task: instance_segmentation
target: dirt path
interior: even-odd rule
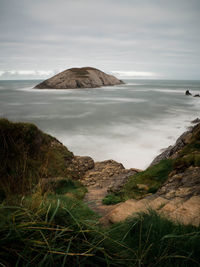
[[[130,176],[138,172],[138,170],[134,169],[125,169],[122,164],[112,160],[106,160],[106,161],[94,163],[93,168],[88,170],[85,174],[80,181],[87,187],[88,191],[85,196],[84,201],[90,208],[100,215],[104,216],[110,212],[115,208],[119,205],[103,205],[102,200],[108,193],[111,188],[115,190],[119,190],[122,185],[127,181]]]
[[[87,187],[88,191],[85,196],[84,201],[91,209],[100,215],[104,216],[115,208],[116,208],[116,205],[104,205],[102,204],[102,200],[107,194],[107,187],[105,188],[98,188],[94,186]]]

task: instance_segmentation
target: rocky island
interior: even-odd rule
[[[124,82],[111,75],[109,75],[95,68],[89,67],[84,67],[82,68],[71,68],[59,73],[56,75],[42,82],[34,87],[34,88],[43,89],[69,89],[90,88],[97,88],[103,86],[110,86],[122,84]]]

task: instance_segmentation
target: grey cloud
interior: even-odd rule
[[[20,0],[16,1],[10,0],[0,0],[0,71],[21,70],[46,70],[65,69],[69,67],[89,65],[101,68],[106,71],[114,71],[151,72],[165,78],[178,78],[199,79],[200,69],[200,54],[199,50],[200,32],[200,18],[199,14],[200,6],[200,0],[150,0],[104,0],[100,1],[94,0]]]

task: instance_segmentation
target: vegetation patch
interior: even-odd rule
[[[161,186],[166,180],[173,167],[173,161],[170,159],[166,160],[163,160],[157,164],[148,168],[147,170],[139,173],[130,177],[128,181],[120,192],[121,198],[121,200],[126,200],[130,198],[139,199],[143,197],[149,193],[155,193]]]
[[[175,160],[174,167],[175,168],[180,170],[183,171],[189,167],[192,166],[196,167],[200,167],[200,126],[198,126],[189,143],[190,144],[187,144],[179,154],[177,159]]]
[[[72,179],[61,179],[56,182],[52,182],[52,183],[50,186],[52,192],[59,195],[64,195],[74,197],[81,200],[82,199],[83,199],[87,190],[80,182],[71,180]]]
[[[67,197],[63,195],[49,195],[45,197],[38,192],[31,196],[26,197],[14,205],[8,205],[5,203],[0,206],[0,265],[5,266],[114,266],[165,266],[169,267],[174,266],[198,266],[200,259],[199,249],[200,233],[200,228],[189,226],[177,225],[159,216],[155,213],[143,214],[108,228],[103,228],[98,225],[97,221],[98,217],[81,202],[75,199]]]
[[[121,197],[115,194],[108,194],[102,201],[103,204],[106,205],[113,205],[121,202]]]
[[[182,171],[190,167],[190,166],[199,167],[200,167],[200,153],[190,153],[192,154],[185,155],[176,159],[174,163],[174,168],[179,169],[183,170]]]
[[[0,195],[20,194],[23,194],[35,186],[38,182],[40,178],[61,176],[60,177],[70,178],[74,176],[73,172],[68,170],[67,168],[70,164],[74,154],[72,153],[58,141],[54,138],[40,131],[35,125],[27,123],[12,123],[5,119],[0,119],[0,160],[1,164],[0,169],[0,183],[1,189],[5,192]]]

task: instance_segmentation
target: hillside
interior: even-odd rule
[[[82,68],[72,68],[64,71],[50,78],[35,86],[35,88],[42,89],[70,89],[91,88],[95,88],[103,86],[109,86],[122,84],[123,82],[115,77],[111,75],[109,75],[97,69],[90,67],[84,67]]]
[[[40,131],[35,125],[27,123],[13,123],[5,119],[0,119],[0,160],[1,164],[0,173],[0,198],[3,199],[8,194],[23,194],[29,192],[39,183],[42,183],[47,188],[46,184],[56,183],[56,181],[64,179],[65,180],[77,180],[89,169],[93,168],[94,164],[93,160],[89,157],[77,157],[64,146],[55,138]]]

